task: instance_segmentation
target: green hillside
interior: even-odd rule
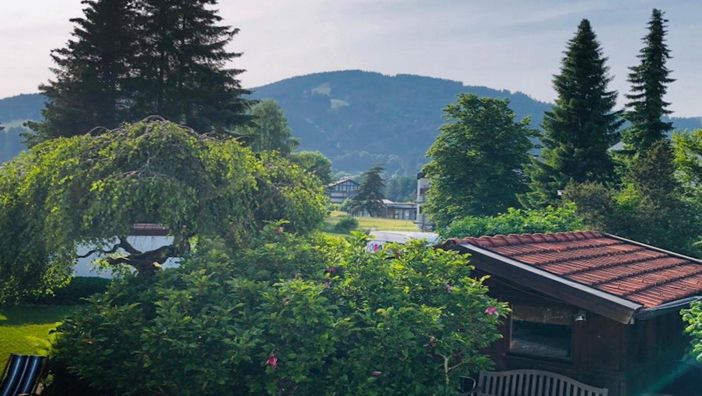
[[[390,173],[414,175],[425,161],[424,154],[437,135],[439,126],[443,123],[442,109],[461,93],[473,93],[480,96],[509,99],[512,107],[519,118],[530,117],[533,126],[538,127],[550,104],[537,101],[522,93],[477,86],[467,86],[457,81],[413,75],[390,76],[372,72],[352,70],[318,73],[290,78],[254,89],[253,98],[270,98],[276,100],[285,111],[294,134],[301,139],[301,149],[320,151],[332,159],[335,170],[356,174],[376,164],[383,164]],[[44,97],[36,93],[0,99],[0,120],[7,128],[0,133],[0,162],[11,158],[23,148],[20,137],[22,120],[39,119]],[[702,118],[672,118],[677,129],[689,130],[702,127]]]
[[[461,93],[473,93],[480,96],[510,99],[512,107],[519,118],[530,116],[535,127],[540,123],[544,112],[551,106],[533,99],[524,94],[482,87],[466,86],[456,81],[412,75],[389,76],[378,73],[355,70],[319,73],[291,78],[257,88],[254,93],[255,98],[271,98],[276,100],[285,111],[294,134],[301,139],[303,149],[320,151],[332,159],[335,169],[355,173],[362,171],[375,164],[384,164],[388,171],[408,175],[416,173],[425,161],[424,154],[437,135],[439,127],[442,123],[442,109]]]

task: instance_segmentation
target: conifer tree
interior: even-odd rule
[[[357,195],[351,198],[351,207],[352,211],[367,211],[370,216],[380,216],[384,209],[384,202],[383,204],[385,184],[382,175],[384,168],[381,166],[375,166],[363,173],[361,182]]]
[[[608,149],[618,139],[618,129],[622,122],[619,118],[619,112],[613,111],[616,101],[617,92],[608,90],[607,86],[611,79],[608,74],[608,69],[605,65],[607,58],[603,56],[602,50],[588,20],[584,18],[579,25],[574,38],[570,40],[562,62],[560,73],[554,77],[553,84],[558,96],[551,111],[546,112],[542,126],[544,133],[541,139],[543,147],[540,159],[535,159],[528,171],[531,180],[529,192],[521,197],[520,201],[527,206],[536,207],[551,203],[558,199],[558,191],[564,189],[569,182],[609,182],[613,177],[614,169],[613,162],[608,153]]]
[[[70,20],[76,25],[66,47],[53,50],[51,56],[56,65],[52,70],[54,79],[38,87],[47,99],[46,106],[43,111],[44,121],[27,124],[35,133],[28,135],[28,143],[32,144],[42,140],[60,136],[70,136],[86,133],[96,127],[114,128],[128,117],[124,95],[124,81],[129,72],[130,63],[129,59],[135,49],[135,34],[132,28],[135,20],[134,0],[85,0],[84,16]]]
[[[666,20],[662,11],[654,9],[648,25],[649,32],[643,39],[644,45],[639,54],[640,64],[632,67],[628,79],[632,86],[630,94],[626,95],[628,101],[626,105],[628,110],[625,114],[626,119],[631,122],[631,126],[624,134],[625,141],[636,154],[641,154],[648,149],[657,141],[665,137],[666,133],[673,129],[671,122],[663,122],[662,117],[671,113],[667,108],[670,103],[666,102],[663,98],[667,91],[667,85],[675,80],[670,78],[670,71],[665,65],[670,56],[670,52],[665,41],[666,29]]]
[[[240,96],[250,93],[242,88],[237,76],[244,71],[228,67],[228,62],[240,57],[241,53],[231,52],[226,47],[240,30],[219,24],[222,20],[217,10],[210,7],[217,5],[217,0],[139,0],[140,10],[137,22],[139,39],[136,60],[136,75],[130,87],[134,92],[134,107],[132,111],[137,117],[156,114],[189,126],[200,132],[230,132],[232,127],[245,123],[249,117],[245,114],[250,103]]]
[[[39,88],[47,98],[43,122],[28,124],[34,131],[27,139],[29,144],[56,137],[83,134],[98,126],[111,129],[127,121],[139,120],[151,115],[158,115],[188,126],[201,133],[228,132],[250,119],[246,113],[250,102],[241,97],[249,92],[243,89],[237,76],[244,71],[229,67],[228,63],[241,55],[225,49],[239,29],[220,25],[221,18],[215,8],[218,0],[85,0],[84,17],[73,19],[75,26],[72,36],[66,47],[52,51],[52,57],[57,66],[53,70],[55,78]]]

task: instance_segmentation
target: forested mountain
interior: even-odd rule
[[[442,123],[442,109],[448,104],[454,102],[458,93],[473,93],[479,96],[510,99],[512,108],[520,119],[530,115],[533,125],[538,125],[550,105],[534,100],[525,94],[474,86],[466,86],[456,81],[412,75],[389,76],[378,73],[353,70],[319,73],[291,78],[254,89],[255,98],[271,98],[276,100],[285,111],[295,136],[300,137],[302,149],[319,150],[332,160],[335,169],[356,173],[376,164],[384,165],[389,173],[414,174],[425,161],[425,152],[438,134],[438,128]]]
[[[4,126],[4,129],[0,131],[0,162],[6,161],[12,158],[25,148],[20,135],[25,130],[22,125],[26,120],[37,120],[41,118],[41,110],[44,104],[44,97],[38,94],[24,94],[16,96],[0,99],[0,125]]]
[[[258,99],[270,98],[276,100],[285,111],[294,135],[300,139],[302,150],[319,150],[331,159],[335,170],[357,174],[375,164],[384,165],[389,173],[413,175],[425,161],[424,154],[437,135],[439,126],[443,123],[442,110],[447,104],[454,102],[458,93],[473,93],[480,96],[509,99],[518,119],[529,116],[534,127],[540,125],[544,112],[550,108],[550,104],[537,101],[522,93],[476,86],[466,86],[460,82],[436,78],[412,75],[389,76],[378,73],[353,70],[318,73],[290,78],[253,89],[253,96]],[[39,93],[0,99],[0,123],[9,127],[0,133],[0,160],[7,160],[18,153],[21,147],[19,137],[21,121],[40,118],[43,99]],[[676,129],[696,129],[702,127],[702,118],[672,118]]]

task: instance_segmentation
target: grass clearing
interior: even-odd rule
[[[404,220],[368,217],[356,217],[359,223],[359,230],[368,230],[372,231],[376,230],[393,231],[419,231],[417,226],[412,220]],[[331,231],[336,223],[337,223],[344,217],[348,216],[347,212],[337,211],[332,211],[329,216],[325,219],[325,229]]]
[[[28,354],[38,354],[43,355],[48,353],[53,337],[49,332],[58,326],[65,317],[76,310],[76,306],[58,306],[28,305],[26,306],[14,306],[0,307],[0,364],[4,366],[11,353]]]

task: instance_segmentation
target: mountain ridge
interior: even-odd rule
[[[456,100],[457,94],[472,93],[480,96],[509,99],[517,118],[531,117],[531,126],[539,127],[545,111],[551,109],[551,104],[534,99],[523,92],[468,85],[454,80],[410,74],[385,75],[377,72],[358,70],[340,70],[305,74],[287,78],[252,89],[252,99],[275,99],[285,112],[294,135],[301,140],[300,150],[319,150],[333,161],[335,170],[356,174],[376,164],[384,165],[391,174],[414,175],[426,160],[425,153],[438,134],[443,121],[443,108]],[[40,120],[44,99],[40,94],[25,94],[0,99],[0,123],[9,126],[0,133],[0,161],[9,160],[23,148],[19,135],[22,131],[19,120]],[[676,129],[694,129],[702,127],[702,117],[672,117]]]

